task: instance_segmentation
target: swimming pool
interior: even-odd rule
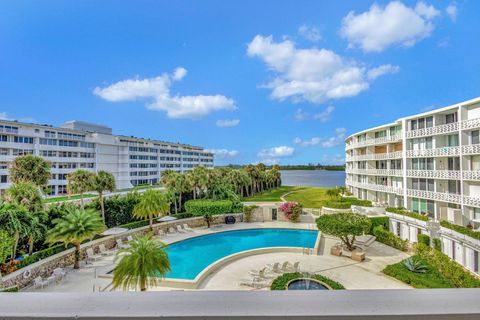
[[[313,230],[267,228],[263,229],[253,229],[229,231],[211,234],[197,237],[177,242],[168,246],[166,250],[169,257],[172,270],[166,275],[166,278],[193,280],[204,269],[216,261],[230,255],[244,251],[268,247],[295,247],[314,248],[318,232]]]

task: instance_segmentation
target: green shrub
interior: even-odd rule
[[[395,248],[402,251],[407,251],[408,249],[408,241],[406,240],[402,240],[402,239],[391,232],[384,229],[383,226],[378,226],[373,229],[373,234],[376,238],[376,240],[382,243]]]
[[[418,234],[417,238],[417,242],[420,243],[422,243],[428,246],[430,246],[430,237],[428,235],[424,234]]]
[[[443,219],[440,223],[441,226],[455,231],[459,233],[463,234],[475,239],[480,240],[480,232],[476,231],[474,231],[466,227],[465,227],[451,223]]]
[[[334,290],[341,290],[345,289],[344,286],[339,283],[324,276],[317,274],[312,274],[296,272],[294,273],[287,273],[280,276],[273,281],[270,288],[272,290],[287,290],[287,284],[291,281],[296,279],[309,278],[317,280],[325,284]]]
[[[245,222],[251,222],[253,216],[253,212],[259,207],[255,205],[251,205],[249,206],[244,206],[243,209],[244,214]]]
[[[146,226],[150,225],[149,224],[149,220],[147,219],[148,220],[143,220],[135,221],[121,225],[117,226],[120,227],[121,227],[129,229],[134,229]]]
[[[0,292],[5,293],[9,292],[11,293],[20,291],[18,290],[20,289],[16,286],[11,286],[13,287],[2,288],[4,289],[0,288]]]
[[[442,249],[441,240],[439,238],[435,238],[432,240],[433,246],[433,248],[437,250],[442,251]]]
[[[413,259],[422,265],[426,267],[426,273],[418,273],[410,271],[405,265],[405,262],[407,259],[399,262],[395,264],[389,265],[383,270],[383,273],[399,280],[416,288],[454,288],[450,281],[443,276],[439,271],[432,266],[425,260],[418,256],[414,256],[409,259]]]
[[[212,215],[218,215],[232,212],[232,201],[228,200],[216,200],[218,201],[210,200],[190,200],[185,203],[186,212],[195,216],[203,216],[207,214]]]
[[[480,280],[467,271],[460,265],[441,252],[423,244],[419,243],[415,248],[416,254],[426,261],[429,264],[435,268],[447,279],[448,279],[453,286],[459,288],[480,288]]]
[[[61,244],[59,245],[51,246],[51,247],[38,251],[31,255],[26,257],[19,261],[17,268],[22,268],[41,260],[63,251],[72,246],[70,246],[66,248],[65,245]]]
[[[427,221],[429,220],[428,216],[423,215],[413,212],[409,211],[402,207],[397,208],[393,207],[389,207],[389,208],[384,209],[388,212],[402,215],[406,216],[423,221]]]
[[[193,215],[189,213],[179,213],[172,216],[176,217],[178,219],[184,219],[193,217]]]
[[[334,209],[348,209],[353,205],[361,206],[366,207],[372,207],[372,205],[371,201],[367,200],[362,200],[352,197],[342,197],[335,200],[329,200],[325,201],[323,206],[326,207]]]
[[[389,230],[389,217],[386,217],[382,216],[380,217],[371,217],[369,218],[371,222],[371,227],[368,233],[368,234],[373,235],[373,229],[378,226],[382,226],[385,230]]]

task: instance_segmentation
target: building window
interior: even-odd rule
[[[471,144],[479,144],[480,142],[480,136],[479,138],[480,131],[478,130],[474,131],[472,131],[471,134]]]
[[[457,114],[456,112],[454,113],[448,114],[445,116],[445,120],[446,124],[453,123],[457,122]]]

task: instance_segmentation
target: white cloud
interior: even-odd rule
[[[331,115],[335,109],[335,107],[333,106],[328,106],[325,110],[321,112],[314,115],[313,118],[316,120],[318,120],[323,123],[328,121],[329,120]]]
[[[310,116],[310,114],[306,112],[305,112],[300,108],[298,109],[297,109],[294,115],[294,119],[297,121],[302,121],[307,120]]]
[[[346,130],[345,128],[337,128],[335,131],[335,135],[330,137],[325,138],[319,137],[315,137],[305,140],[298,137],[294,139],[294,143],[304,147],[317,146],[324,148],[331,148],[339,145],[344,143],[345,136]]]
[[[5,112],[0,112],[0,120],[12,121],[16,121],[32,123],[36,122],[36,120],[34,118],[30,117],[20,118],[18,119],[12,118]]]
[[[0,120],[13,120],[9,118],[6,112],[0,112]]]
[[[271,36],[258,35],[248,44],[247,53],[250,57],[257,57],[263,60],[267,66],[275,75],[272,81],[262,87],[272,89],[271,98],[281,101],[290,99],[294,102],[306,101],[319,104],[328,100],[354,96],[369,88],[369,80],[367,76],[368,69],[353,61],[345,59],[330,50],[313,48],[307,49],[298,49],[291,40],[284,40],[276,43]]]
[[[298,31],[299,35],[308,40],[312,42],[316,42],[320,41],[322,37],[318,28],[314,27],[310,27],[306,25],[303,25],[299,27]]]
[[[258,157],[263,158],[273,158],[288,157],[293,155],[295,149],[291,147],[285,146],[277,146],[279,147],[274,147],[260,150],[258,154]]]
[[[383,75],[388,74],[392,74],[397,73],[400,69],[400,67],[395,65],[388,64],[386,65],[382,65],[376,68],[370,69],[367,74],[368,79],[374,80],[375,79]]]
[[[158,77],[142,79],[138,78],[123,80],[103,88],[97,86],[93,91],[94,94],[108,101],[116,102],[123,101],[133,101],[139,99],[144,99],[152,101],[147,103],[146,107],[151,110],[158,110],[165,111],[170,118],[199,118],[215,111],[222,110],[235,110],[236,108],[233,100],[222,95],[171,96],[170,89],[173,82],[181,80],[187,73],[186,69],[179,67],[170,75],[165,73]]]
[[[445,10],[450,19],[454,22],[456,22],[458,11],[457,6],[454,4],[450,4]]]
[[[345,157],[340,154],[335,154],[331,155],[325,154],[322,157],[322,163],[329,165],[341,165],[345,163]]]
[[[216,121],[216,125],[219,127],[234,127],[238,125],[239,125],[240,121],[239,119],[226,119],[222,120],[218,120]]]
[[[341,36],[347,39],[350,47],[359,47],[366,52],[380,52],[389,47],[395,45],[400,45],[405,47],[409,47],[429,36],[434,28],[432,21],[435,17],[439,15],[439,11],[432,6],[422,2],[418,2],[415,8],[406,7],[401,1],[392,1],[384,7],[374,4],[370,7],[369,11],[364,12],[357,15],[352,11],[343,18],[342,25],[340,32]]]
[[[240,153],[236,150],[220,149],[206,149],[205,151],[212,153],[218,158],[231,158],[235,157]]]

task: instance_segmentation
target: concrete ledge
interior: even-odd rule
[[[133,319],[192,320],[203,319],[207,320],[230,319],[274,319],[369,320],[373,319],[406,320],[434,319],[445,320],[472,320],[480,318],[480,305],[477,298],[480,291],[476,289],[441,289],[427,290],[346,290],[320,291],[212,291],[192,292],[186,291],[134,293],[124,293],[120,292],[96,294],[34,293],[0,293],[0,318],[5,319]]]

